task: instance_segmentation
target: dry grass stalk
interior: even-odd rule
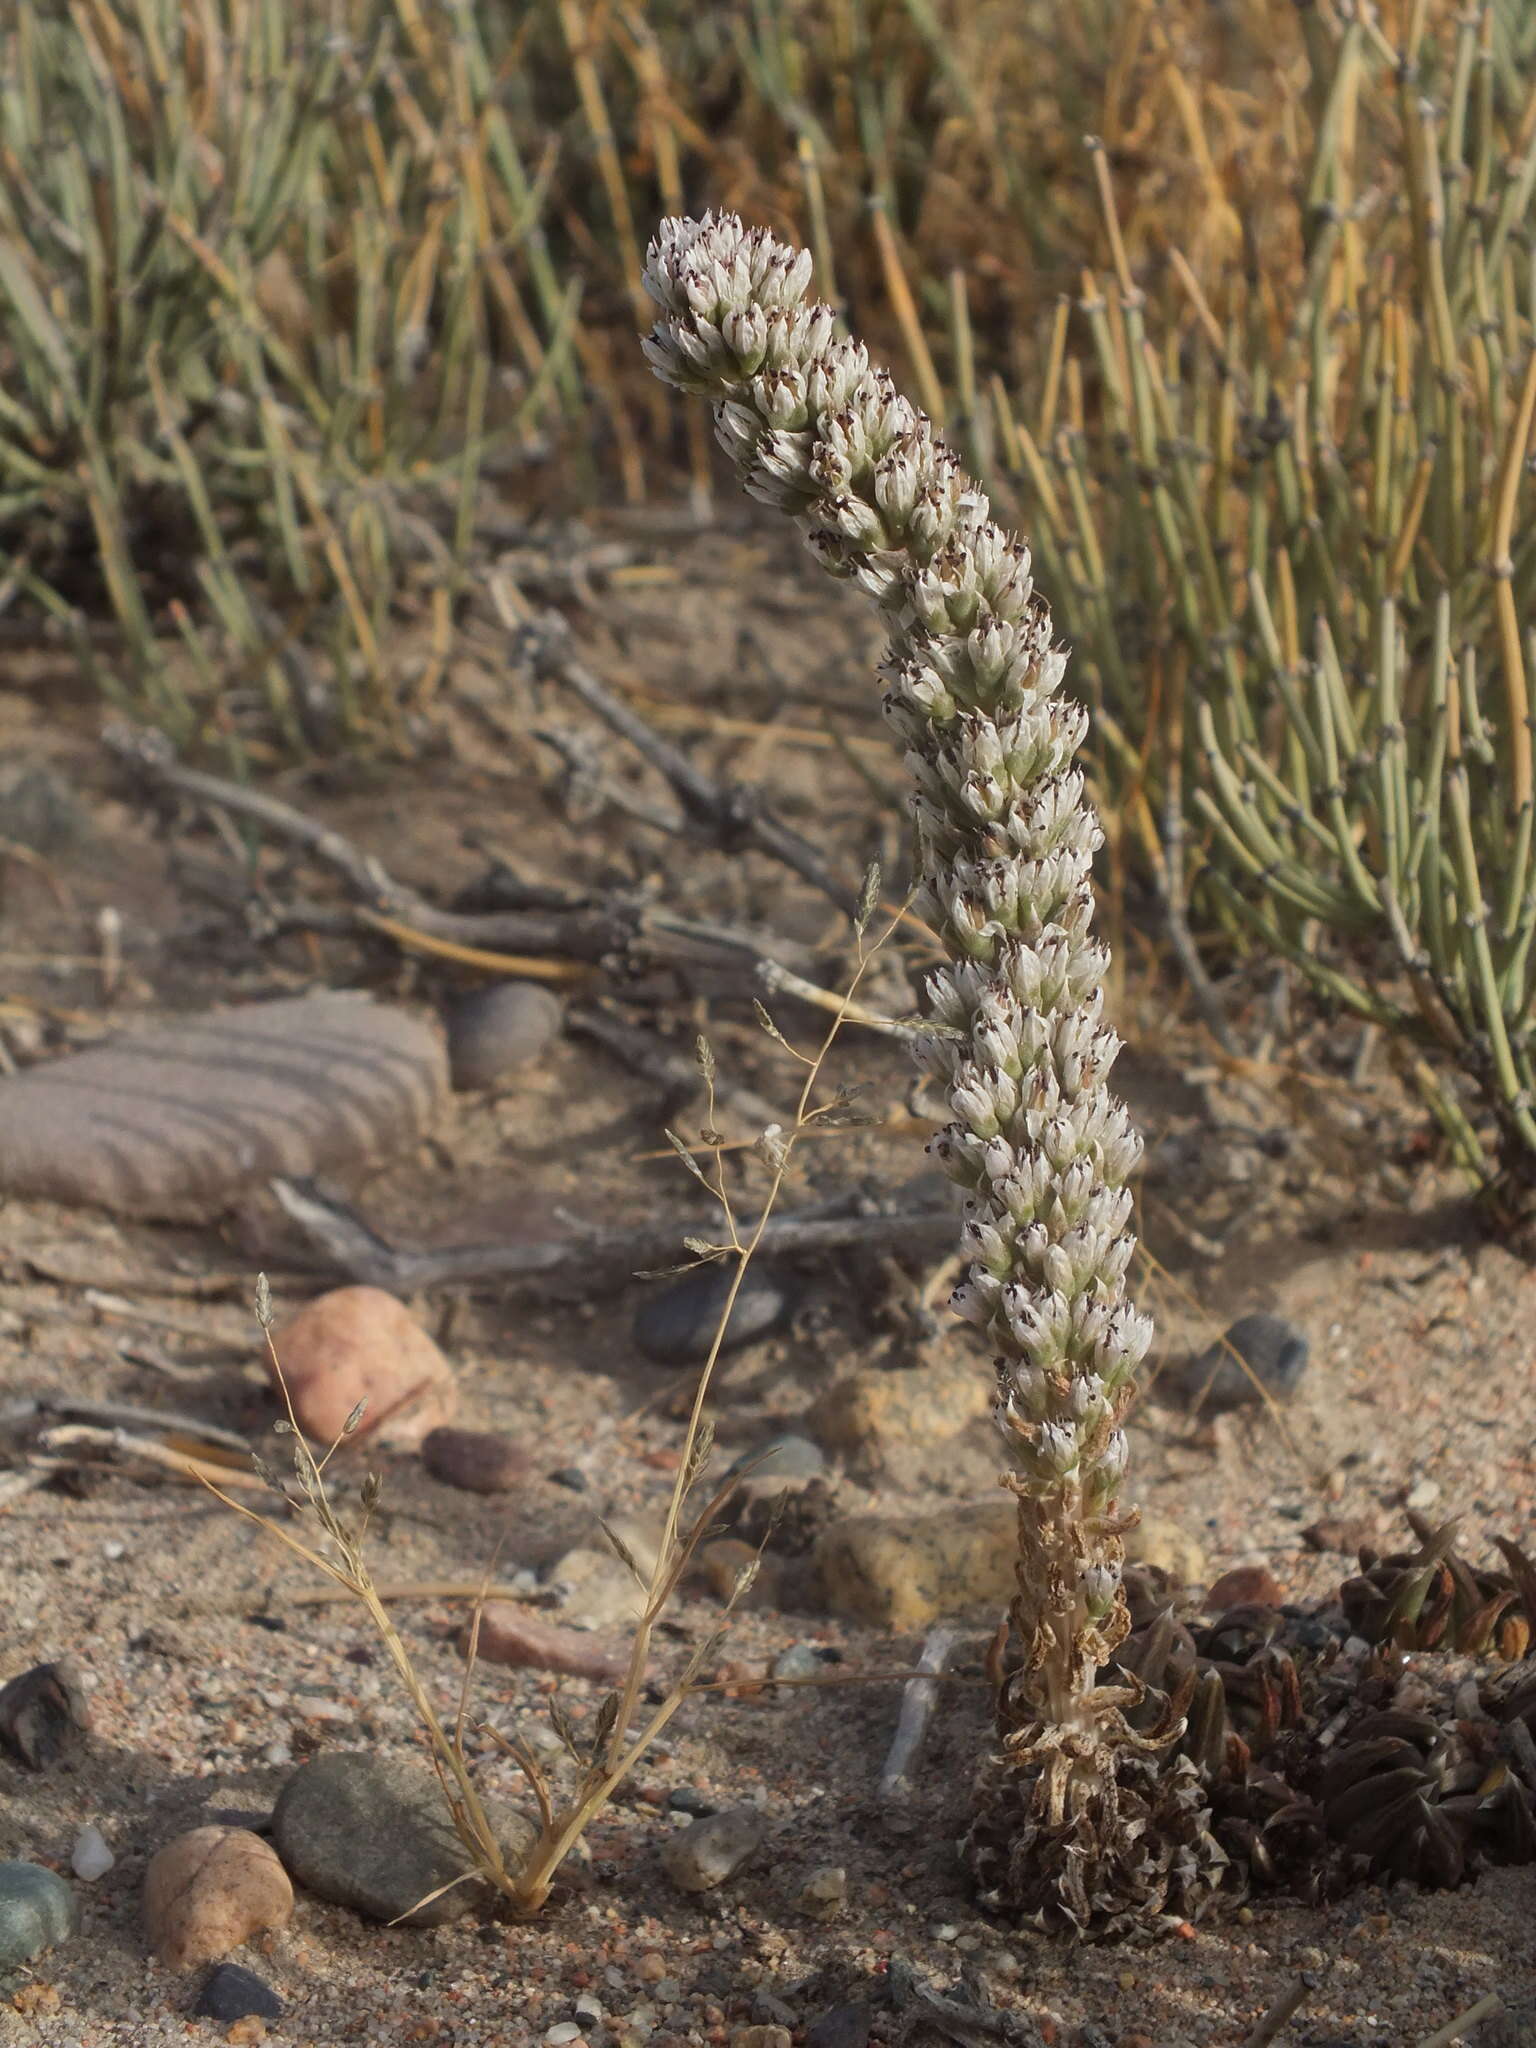
[[[493,1587],[490,1569],[479,1589],[458,1712],[450,1726],[441,1718],[386,1605],[400,1590],[375,1583],[364,1551],[368,1523],[380,1497],[376,1474],[363,1479],[356,1520],[337,1504],[328,1475],[332,1457],[363,1420],[362,1406],[351,1415],[337,1441],[318,1457],[300,1431],[271,1337],[272,1309],[265,1275],[258,1282],[257,1309],[288,1416],[278,1427],[292,1437],[297,1502],[259,1460],[261,1479],[316,1523],[323,1541],[311,1544],[274,1516],[237,1499],[202,1465],[187,1460],[185,1469],[234,1512],[261,1528],[366,1611],[415,1710],[468,1862],[464,1878],[480,1877],[519,1915],[535,1914],[545,1904],[568,1856],[687,1699],[707,1686],[698,1676],[718,1650],[732,1614],[756,1579],[755,1563],[739,1573],[721,1625],[698,1645],[651,1712],[641,1713],[655,1630],[735,1484],[734,1480],[696,1506],[713,1443],[706,1407],[723,1339],[739,1290],[785,1186],[799,1140],[810,1132],[861,1120],[840,1091],[818,1104],[814,1099],[828,1057],[870,962],[896,921],[870,943],[867,930],[878,900],[878,870],[869,871],[855,921],[857,963],[842,1003],[813,1053],[798,1053],[761,1011],[763,1026],[805,1071],[790,1128],[769,1125],[754,1147],[768,1174],[768,1188],[751,1226],[741,1230],[725,1171],[726,1142],[714,1128],[715,1061],[705,1039],[698,1042],[708,1110],[698,1146],[708,1166],[680,1136],[668,1133],[676,1153],[718,1205],[726,1228],[722,1241],[687,1240],[695,1260],[735,1259],[732,1283],[696,1388],[654,1565],[643,1575],[611,1531],[608,1538],[644,1589],[624,1682],[600,1704],[594,1736],[584,1747],[557,1707],[551,1712],[580,1773],[571,1796],[560,1800],[527,1742],[484,1723],[478,1731],[518,1764],[540,1815],[540,1836],[522,1867],[509,1868],[475,1785],[466,1739],[480,1615]]]

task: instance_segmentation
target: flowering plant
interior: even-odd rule
[[[664,220],[649,252],[644,283],[661,310],[645,352],[667,384],[713,399],[718,436],[751,495],[794,516],[821,564],[874,598],[889,624],[884,706],[913,779],[920,909],[949,957],[929,982],[930,1013],[918,1055],[947,1091],[953,1118],[931,1149],[964,1193],[966,1273],[954,1306],[986,1335],[998,1363],[997,1420],[1007,1444],[1020,1533],[1017,1587],[994,1657],[1000,1754],[989,1760],[965,1851],[987,1896],[1046,1925],[1126,1933],[1198,1913],[1221,1876],[1195,1766],[1171,1751],[1183,1727],[1181,1699],[1157,1700],[1112,1661],[1130,1626],[1122,1582],[1127,1411],[1152,1327],[1126,1294],[1137,1133],[1107,1083],[1121,1042],[1102,1017],[1107,951],[1093,935],[1092,861],[1102,837],[1074,762],[1088,715],[1060,689],[1066,665],[1024,544],[991,521],[987,499],[933,429],[822,303],[807,300],[811,258],[731,216]]]

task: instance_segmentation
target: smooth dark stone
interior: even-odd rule
[[[558,1037],[563,1024],[563,1008],[558,998],[536,982],[510,981],[471,991],[455,999],[446,1016],[451,1074],[454,1090],[466,1092],[491,1088],[511,1072],[539,1057]]]
[[[706,1817],[718,1811],[718,1803],[693,1787],[684,1785],[673,1789],[668,1795],[667,1804],[669,1810],[683,1813],[696,1818]]]
[[[867,2048],[870,2039],[872,2010],[869,2003],[863,2000],[832,2008],[811,2022],[805,2033],[805,2048]]]
[[[653,1362],[669,1365],[700,1364],[707,1358],[734,1279],[734,1263],[726,1261],[694,1269],[645,1301],[636,1313],[633,1338],[639,1351]],[[787,1286],[771,1269],[754,1262],[747,1269],[726,1330],[722,1351],[738,1349],[766,1337],[784,1321],[792,1306]]]
[[[1206,1409],[1223,1410],[1261,1401],[1265,1392],[1278,1401],[1290,1397],[1309,1365],[1310,1342],[1300,1328],[1285,1317],[1257,1311],[1240,1318],[1229,1327],[1222,1342],[1212,1346],[1186,1369],[1183,1385],[1191,1400],[1200,1400]],[[1231,1354],[1235,1351],[1247,1365],[1247,1372]]]
[[[31,1770],[46,1770],[79,1746],[89,1726],[89,1715],[75,1666],[68,1659],[36,1666],[10,1680],[0,1691],[0,1746]]]
[[[526,1478],[531,1464],[527,1453],[513,1439],[501,1433],[440,1426],[427,1433],[419,1450],[425,1469],[439,1482],[476,1493],[498,1493],[512,1490]]]
[[[575,1492],[582,1492],[588,1490],[589,1482],[585,1473],[579,1467],[566,1467],[550,1472],[547,1476],[550,1482]]]
[[[280,2017],[284,2010],[283,2001],[261,1978],[238,1964],[221,1963],[210,1972],[192,2009],[194,2016],[229,2022],[252,2016],[268,2019]]]

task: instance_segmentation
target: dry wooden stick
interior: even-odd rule
[[[1315,1973],[1308,1972],[1298,1977],[1260,2019],[1243,2044],[1243,2048],[1267,2048],[1317,1987]]]
[[[1503,2010],[1502,2001],[1497,1993],[1490,1992],[1447,2024],[1425,2038],[1418,2044],[1418,2048],[1451,2048],[1451,2044],[1464,2037],[1468,2029],[1486,2019],[1491,2018]]]
[[[554,612],[530,615],[504,581],[493,576],[490,587],[501,621],[513,635],[520,656],[540,679],[566,688],[635,749],[669,784],[695,828],[728,853],[751,848],[781,861],[848,914],[854,909],[856,892],[845,880],[832,874],[811,842],[774,816],[754,789],[713,781],[577,660],[566,621]]]
[[[495,1282],[621,1279],[647,1269],[676,1265],[680,1247],[689,1236],[715,1242],[719,1229],[718,1217],[681,1220],[629,1231],[596,1231],[530,1244],[473,1244],[426,1249],[395,1246],[380,1236],[355,1212],[321,1194],[309,1183],[275,1180],[271,1186],[285,1212],[329,1263],[355,1281],[404,1294],[446,1286]],[[852,1247],[925,1250],[954,1243],[958,1219],[950,1206],[899,1213],[859,1211],[848,1201],[843,1214],[809,1213],[776,1215],[764,1227],[759,1249],[765,1254],[799,1257]]]

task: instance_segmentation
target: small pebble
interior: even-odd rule
[[[826,1460],[819,1446],[807,1437],[786,1433],[744,1453],[727,1468],[725,1478],[740,1477],[748,1485],[790,1485],[808,1481],[826,1472]]]
[[[770,1677],[777,1679],[796,1679],[824,1675],[827,1663],[815,1646],[801,1641],[791,1645],[777,1655],[770,1666]]]
[[[449,1363],[428,1333],[393,1295],[371,1286],[348,1286],[325,1293],[303,1307],[273,1331],[273,1342],[299,1425],[312,1441],[330,1447],[361,1401],[367,1405],[348,1443],[417,1448],[428,1434],[449,1419],[457,1403],[457,1389]]]
[[[1267,1567],[1259,1564],[1234,1567],[1220,1576],[1210,1587],[1204,1603],[1208,1612],[1218,1614],[1239,1605],[1279,1606],[1284,1598],[1283,1590]]]
[[[800,1911],[812,1919],[825,1922],[837,1917],[846,1904],[848,1896],[847,1869],[837,1866],[825,1866],[812,1872],[801,1888],[796,1901]]]
[[[635,1344],[643,1356],[655,1363],[678,1366],[703,1362],[708,1357],[735,1275],[734,1264],[723,1262],[695,1269],[644,1301],[636,1313],[633,1330]],[[792,1303],[785,1283],[766,1266],[755,1261],[746,1269],[721,1349],[728,1352],[756,1342],[776,1329],[788,1314]]]
[[[557,1039],[563,1024],[563,1006],[549,990],[532,982],[508,981],[468,992],[454,1000],[447,1013],[446,1022],[452,1085],[456,1091],[469,1092],[492,1088],[513,1071],[539,1057]]]
[[[714,1596],[723,1603],[737,1602],[741,1609],[761,1611],[777,1606],[784,1570],[780,1559],[762,1554],[756,1545],[731,1537],[722,1537],[704,1545],[695,1558],[695,1569],[705,1580]],[[745,1575],[749,1579],[744,1592],[737,1594]]]
[[[271,2019],[280,2017],[284,2010],[283,2001],[258,1975],[238,1964],[221,1963],[210,1972],[192,2009],[193,2015],[228,2023],[251,2017]]]
[[[513,1439],[499,1433],[443,1426],[431,1430],[422,1441],[420,1453],[424,1467],[434,1479],[460,1489],[480,1493],[496,1493],[514,1490],[526,1477],[532,1464],[526,1452]]]
[[[629,1567],[610,1549],[579,1546],[566,1553],[549,1568],[544,1584],[559,1595],[561,1613],[581,1629],[610,1634],[626,1632],[639,1618],[645,1607],[645,1590]]]
[[[719,1811],[718,1803],[693,1786],[684,1785],[673,1788],[669,1793],[666,1802],[668,1810],[697,1818],[709,1817]]]
[[[582,2030],[579,2024],[574,2021],[565,2021],[553,2025],[545,2032],[543,2039],[549,2048],[566,2048],[566,2045],[582,2039]]]
[[[683,1892],[698,1893],[715,1889],[739,1871],[762,1845],[768,1832],[762,1813],[754,1806],[739,1806],[696,1821],[688,1829],[666,1841],[662,1851],[662,1864],[673,1883]]]
[[[144,1878],[144,1917],[150,1942],[166,1966],[177,1970],[219,1960],[257,1934],[283,1927],[292,1915],[293,1895],[289,1879],[272,1847],[246,1829],[206,1825],[174,1838],[151,1859]]]
[[[482,1661],[511,1668],[537,1669],[587,1679],[606,1686],[621,1683],[628,1669],[628,1658],[599,1636],[555,1623],[540,1615],[506,1601],[490,1601],[481,1613],[476,1654]],[[462,1643],[467,1653],[471,1634],[466,1630]]]
[[[75,1930],[77,1922],[76,1901],[69,1885],[52,1871],[25,1861],[0,1861],[0,1973],[21,1966],[49,1948],[64,1942]]]
[[[1405,1505],[1412,1510],[1422,1510],[1434,1506],[1441,1498],[1442,1489],[1438,1481],[1425,1477],[1415,1483],[1405,1497]]]
[[[94,1824],[87,1824],[81,1829],[74,1842],[71,1854],[71,1867],[75,1875],[85,1882],[94,1882],[113,1868],[116,1860],[99,1829]]]
[[[580,1467],[570,1466],[551,1471],[547,1476],[550,1482],[575,1492],[583,1492],[588,1489],[589,1481]]]
[[[735,2028],[729,2038],[729,2048],[792,2048],[793,2037],[789,2028],[778,2024],[754,2024]]]
[[[69,1656],[55,1662],[40,1664],[15,1676],[0,1691],[0,1746],[31,1770],[46,1770],[77,1748],[91,1724],[80,1668]]]
[[[1369,1544],[1375,1531],[1373,1525],[1364,1518],[1325,1516],[1302,1530],[1303,1541],[1315,1552],[1333,1552],[1353,1556],[1364,1545]]]
[[[1203,1353],[1183,1374],[1184,1391],[1205,1410],[1218,1411],[1260,1402],[1266,1395],[1283,1400],[1293,1393],[1309,1364],[1310,1348],[1306,1335],[1286,1317],[1258,1311],[1241,1317],[1228,1328],[1223,1339]]]

